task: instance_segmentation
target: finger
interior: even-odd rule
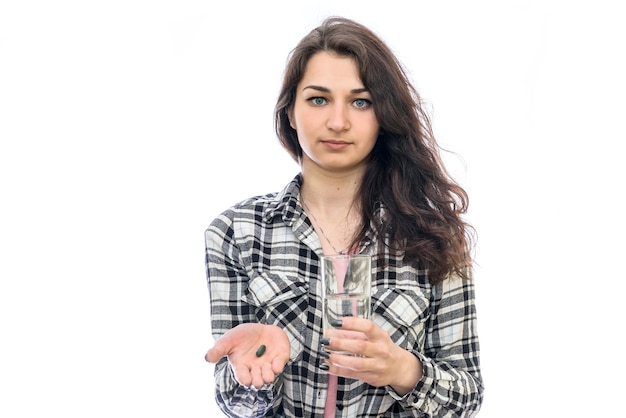
[[[365,340],[369,340],[368,336],[362,332],[358,331],[338,329],[325,329],[324,332],[324,336],[331,339],[331,340],[339,338],[345,338]]]
[[[362,333],[366,335],[369,339],[373,339],[381,336],[385,336],[388,334],[378,326],[372,321],[368,319],[353,317],[341,317],[340,325],[335,327],[337,330],[346,331],[353,331]]]
[[[264,383],[271,383],[275,380],[275,375],[272,369],[272,364],[267,362],[262,365],[261,372],[262,378]]]
[[[341,355],[341,353],[348,353],[359,356],[365,356],[367,353],[368,345],[371,344],[367,341],[362,339],[344,338],[332,338],[329,345],[326,346],[327,350],[337,353],[337,355]]]
[[[232,365],[235,375],[236,380],[242,385],[248,387],[252,384],[252,376],[247,366],[238,366]]]
[[[284,357],[285,356],[278,356],[273,359],[273,360],[271,364],[271,369],[274,374],[277,375],[283,372],[284,368],[285,368],[289,358],[288,356]]]
[[[349,356],[344,356],[339,354],[333,353],[330,359],[324,359],[323,363],[327,368],[326,373],[344,377],[352,377],[358,373],[358,371],[352,370],[352,368],[345,367],[343,363],[342,357],[351,357]]]
[[[225,333],[225,334],[218,338],[213,347],[209,350],[205,356],[206,361],[213,363],[215,363],[225,356],[230,354],[232,347],[235,342],[236,332],[235,333],[236,328],[234,328]]]
[[[369,371],[371,366],[371,359],[364,357],[345,354],[332,353],[330,358],[326,361],[341,370],[349,370],[358,372]]]
[[[205,360],[210,363],[216,363],[223,357],[227,354],[223,344],[220,344],[218,339],[218,341],[212,348],[208,350],[205,356]]]
[[[255,366],[250,370],[251,380],[251,385],[253,386],[257,389],[259,389],[263,386],[264,382],[263,380],[261,368]]]

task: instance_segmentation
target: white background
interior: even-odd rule
[[[15,1],[0,2],[0,393],[0,416],[131,417],[213,417],[212,369],[202,358],[211,343],[208,298],[205,281],[203,232],[215,215],[239,199],[281,189],[299,169],[278,145],[272,126],[273,107],[287,55],[300,38],[327,16],[335,13],[360,20],[378,32],[397,53],[429,106],[440,145],[462,156],[446,155],[446,161],[472,198],[469,219],[479,231],[476,277],[485,396],[481,417],[616,416],[623,384],[623,360],[624,228],[625,52],[626,28],[619,1],[492,1],[166,1]]]

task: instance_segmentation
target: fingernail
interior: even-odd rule
[[[329,345],[330,343],[330,339],[325,337],[323,338],[321,338],[320,343],[323,345]]]
[[[321,356],[327,359],[330,358],[330,353],[324,350],[321,350],[320,353]]]
[[[328,371],[329,370],[329,366],[325,364],[320,364],[319,366],[319,370],[320,369],[324,371]]]
[[[343,323],[343,321],[335,319],[330,321],[330,325],[334,327],[342,327]]]

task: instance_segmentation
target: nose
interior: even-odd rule
[[[327,128],[336,132],[339,132],[347,130],[350,128],[350,124],[348,110],[343,106],[337,104],[329,107],[329,113],[327,123]]]

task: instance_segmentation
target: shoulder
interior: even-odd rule
[[[213,227],[217,227],[234,223],[240,221],[253,221],[257,218],[262,217],[265,212],[269,208],[274,206],[275,204],[278,193],[271,193],[250,197],[238,202],[224,210],[212,221],[209,228]]]
[[[221,212],[210,224],[209,229],[216,228],[223,231],[227,228],[236,223],[253,223],[257,224],[266,223],[278,214],[284,214],[297,198],[300,184],[299,176],[296,176],[282,191],[269,193],[250,197],[240,201]]]

